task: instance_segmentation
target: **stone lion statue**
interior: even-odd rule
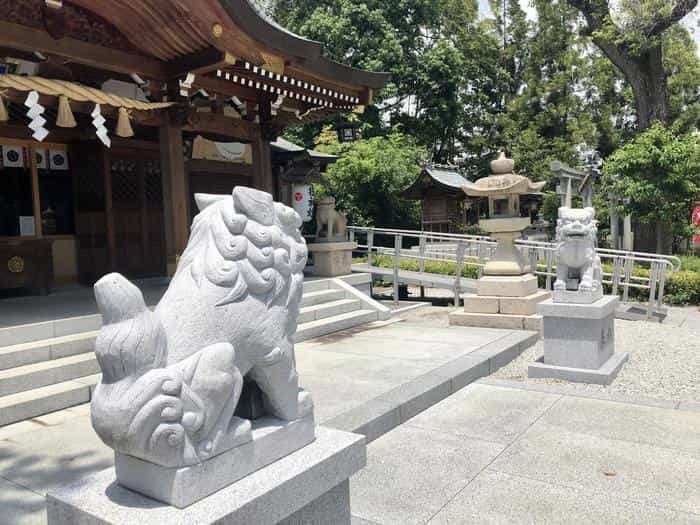
[[[316,218],[317,224],[316,241],[342,241],[346,240],[347,232],[347,218],[341,213],[336,210],[336,200],[332,197],[326,197],[319,200],[316,206]]]
[[[595,212],[593,208],[576,209],[559,207],[556,235],[556,251],[558,258],[556,279],[553,290],[559,291],[602,292],[602,270],[600,257],[596,254],[597,240],[597,224],[595,220]]]
[[[170,286],[153,312],[146,307],[141,291],[118,273],[105,276],[95,286],[95,294],[104,325],[96,341],[96,353],[103,375],[92,400],[92,424],[102,440],[116,451],[167,467],[181,467],[199,463],[251,439],[251,422],[235,415],[245,380],[252,381],[262,390],[265,413],[290,422],[313,413],[311,397],[299,389],[292,338],[297,325],[308,248],[299,230],[302,220],[294,210],[274,201],[269,194],[239,186],[230,195],[196,195],[200,212],[193,222],[191,235]]]

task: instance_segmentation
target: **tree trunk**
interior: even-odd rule
[[[634,93],[638,122],[638,128],[643,131],[652,125],[655,120],[667,124],[669,99],[666,73],[663,68],[661,46],[659,45],[643,55],[636,60],[637,69],[627,77]]]
[[[667,123],[669,101],[667,77],[663,67],[662,54],[662,48],[660,43],[639,55],[632,55],[616,45],[598,38],[594,38],[594,42],[623,74],[631,86],[635,100],[637,119],[637,126],[638,130],[644,130],[651,126],[653,122]]]

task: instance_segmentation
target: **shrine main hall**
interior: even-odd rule
[[[331,116],[361,111],[387,82],[387,75],[354,69],[326,58],[321,44],[290,33],[269,20],[248,0],[110,0],[0,0],[0,285],[0,289],[23,287],[46,289],[50,283],[91,282],[113,270],[133,278],[171,275],[188,239],[190,222],[196,211],[192,194],[230,192],[238,184],[270,192],[278,200],[292,205],[295,185],[310,183],[333,158],[278,140],[285,127],[327,119]]]

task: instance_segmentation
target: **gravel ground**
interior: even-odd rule
[[[607,394],[653,398],[664,400],[700,403],[700,312],[697,307],[669,308],[669,316],[663,324],[641,321],[616,320],[616,350],[628,352],[631,357],[611,386],[580,384],[548,379],[528,379],[527,374],[528,364],[543,355],[543,347],[541,341],[526,351],[518,358],[489,377],[521,382],[531,385],[554,385],[558,387],[591,394]],[[428,326],[448,326],[448,314],[454,308],[429,306],[400,314],[401,318]]]
[[[491,376],[493,378],[524,382],[532,385],[557,385],[577,391],[585,391],[591,393],[605,393],[648,397],[674,401],[700,402],[700,324],[690,322],[667,324],[616,320],[616,351],[629,352],[630,358],[611,386],[590,385],[546,379],[528,379],[527,374],[528,364],[543,355],[542,340],[526,351],[518,358]]]

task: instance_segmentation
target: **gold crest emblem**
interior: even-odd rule
[[[12,273],[19,273],[23,272],[25,266],[25,262],[23,258],[19,256],[14,256],[9,259],[7,264],[8,270]]]

